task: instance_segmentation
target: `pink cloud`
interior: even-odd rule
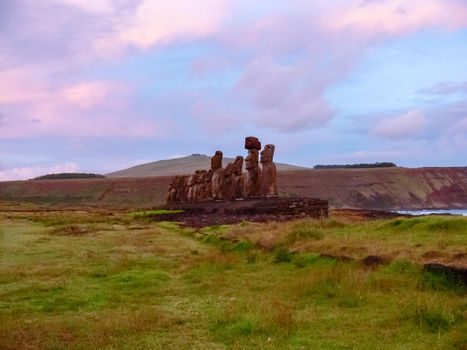
[[[16,168],[0,171],[0,181],[25,180],[32,179],[39,176],[49,174],[55,173],[59,173],[78,172],[80,167],[74,163],[67,163],[65,164],[61,164],[45,167],[24,167]]]
[[[34,101],[42,99],[46,96],[45,90],[44,77],[35,70],[30,68],[21,69],[17,68],[13,68],[1,71],[0,72],[0,105],[4,104],[21,103],[29,101]],[[33,84],[32,81],[36,81]]]
[[[382,34],[397,35],[408,33],[428,27],[438,27],[452,30],[467,27],[467,8],[463,2],[458,0],[413,0],[409,1],[399,0],[379,0],[377,1],[368,1],[357,5],[356,1],[345,2],[344,11],[339,11],[333,16],[329,18],[328,24],[330,29],[339,30],[357,30],[373,36]]]
[[[167,137],[176,126],[168,117],[158,116],[154,119],[145,111],[142,116],[140,111],[134,104],[133,90],[128,86],[116,81],[83,81],[69,84],[57,83],[53,86],[48,84],[41,69],[37,68],[19,69],[0,71],[0,109],[2,113],[2,122],[0,126],[0,138],[9,139],[51,136],[117,137],[134,138]]]
[[[164,137],[174,125],[168,116],[162,117],[146,111],[141,115],[131,89],[116,81],[60,81],[56,76],[63,77],[69,71],[78,74],[85,72],[89,64],[100,59],[131,52],[130,47],[142,50],[181,39],[192,40],[206,37],[228,52],[227,57],[200,57],[192,64],[192,73],[203,77],[222,67],[233,67],[242,71],[239,79],[223,96],[225,103],[211,102],[211,97],[200,92],[199,99],[189,99],[193,110],[202,108],[205,115],[215,115],[219,121],[226,120],[237,128],[242,122],[286,132],[325,124],[335,115],[326,98],[326,93],[334,84],[348,77],[355,63],[375,40],[409,33],[426,28],[437,27],[452,29],[467,27],[467,5],[459,0],[414,0],[409,2],[400,0],[333,0],[326,2],[314,2],[298,0],[291,6],[278,1],[216,0],[153,0],[114,2],[107,0],[55,0],[49,3],[67,5],[71,11],[57,14],[58,21],[39,22],[30,28],[43,30],[41,36],[52,49],[46,45],[42,52],[63,52],[65,57],[55,57],[39,70],[22,68],[0,72],[0,105],[4,124],[0,129],[0,136],[8,138],[58,134],[92,136]],[[80,28],[79,32],[66,32],[66,40],[59,40],[59,33],[66,29],[70,18],[77,18],[68,28]],[[89,29],[83,24],[100,23]],[[389,132],[376,128],[377,133],[386,134]],[[203,122],[209,122],[213,117],[204,117]],[[260,9],[259,15],[251,14]]]
[[[270,57],[263,57],[249,63],[243,75],[235,88],[236,93],[254,107],[249,117],[256,125],[283,131],[294,131],[310,126],[323,125],[331,119],[334,113],[331,106],[327,103],[324,94],[333,76],[326,77],[316,72],[320,69],[312,62],[303,61],[292,64],[280,64]]]
[[[233,68],[229,61],[226,57],[216,56],[206,56],[195,60],[191,63],[190,74],[192,77],[201,79],[212,73],[227,69],[228,67]]]
[[[129,88],[123,84],[109,81],[85,81],[77,84],[65,87],[61,92],[61,95],[65,101],[84,109],[104,104],[108,104],[108,100],[115,97],[127,98],[129,94]],[[117,101],[120,99],[116,99],[113,101]]]
[[[116,25],[116,34],[119,39],[123,43],[134,45],[143,48],[147,48],[157,43],[164,42],[179,38],[181,36],[194,38],[212,33],[216,31],[221,23],[226,7],[227,1],[223,0],[189,0],[191,1],[179,0],[168,1],[162,0],[145,0],[138,7],[134,16]]]
[[[114,7],[111,0],[52,0],[58,3],[73,6],[89,12],[103,14],[109,15],[108,14],[113,12],[115,8]]]
[[[375,126],[371,132],[373,135],[391,139],[398,139],[414,135],[421,132],[425,128],[426,124],[426,120],[425,116],[423,112],[417,110],[413,110],[402,115],[391,118],[386,118],[382,120]]]
[[[467,117],[465,117],[460,119],[450,126],[443,131],[440,138],[439,143],[442,149],[447,153],[457,152],[461,152],[467,148]]]

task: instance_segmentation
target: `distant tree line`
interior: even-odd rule
[[[398,166],[394,163],[390,162],[378,162],[374,163],[362,163],[356,164],[334,165],[317,165],[312,168],[314,169],[342,169],[363,168],[385,168],[396,167]]]
[[[99,174],[87,173],[61,173],[57,174],[49,174],[37,177],[32,180],[48,180],[67,179],[78,179],[99,178],[105,178],[105,176]]]

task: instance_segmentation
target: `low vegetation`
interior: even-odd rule
[[[156,210],[152,210],[140,211],[130,213],[130,217],[131,216],[135,218],[148,218],[159,215],[174,214],[181,213],[184,211],[182,210],[173,210],[160,209]]]
[[[32,180],[51,180],[70,179],[77,179],[98,178],[105,178],[105,176],[99,174],[87,173],[61,173],[57,174],[49,174],[37,177]]]
[[[419,263],[428,256],[454,261],[467,247],[467,218],[441,217],[367,221],[336,219],[261,224],[245,223],[233,226],[213,226],[196,231],[171,222],[157,223],[148,220],[149,214],[136,215],[123,212],[89,211],[58,212],[5,210],[0,213],[0,349],[385,349],[465,349],[467,345],[467,301],[465,288],[442,276],[423,271]],[[346,255],[358,258],[375,252],[391,256],[391,263],[374,268],[366,268],[358,263],[326,258],[322,253]]]
[[[317,165],[312,168],[314,169],[345,169],[366,168],[381,168],[396,167],[398,166],[394,163],[390,162],[378,162],[374,163],[367,163],[349,164],[341,165],[343,164],[327,165]]]

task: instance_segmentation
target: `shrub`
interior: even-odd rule
[[[292,255],[286,248],[282,247],[281,247],[277,249],[276,249],[274,257],[274,263],[288,263],[292,261]]]
[[[290,233],[287,238],[288,242],[292,243],[300,239],[319,240],[323,238],[324,234],[319,226],[310,221],[301,221],[294,225]]]
[[[425,271],[421,275],[421,285],[426,288],[433,290],[439,291],[446,290],[450,290],[455,291],[461,293],[465,293],[467,289],[466,287],[460,284],[458,280],[451,276],[446,273],[439,272]]]
[[[448,233],[451,232],[455,233],[460,232],[467,232],[467,221],[463,218],[449,218],[449,220],[447,220],[443,218],[443,220],[438,220],[434,222],[430,223],[427,224],[427,229],[430,231],[440,231]]]
[[[257,253],[249,253],[247,256],[247,263],[249,264],[253,264],[257,262],[258,257]]]
[[[238,252],[244,252],[254,248],[254,244],[251,242],[247,240],[241,240],[241,241],[233,245],[233,249],[231,250]]]
[[[442,307],[431,308],[424,306],[418,305],[413,312],[413,318],[416,323],[422,328],[428,331],[433,332],[446,331],[450,329],[459,321],[463,318],[461,311],[453,311],[440,308]]]
[[[301,268],[302,268],[306,267],[307,263],[307,259],[302,255],[296,255],[293,259],[293,263],[296,267]]]
[[[292,262],[296,267],[301,268],[312,265],[317,266],[331,266],[336,265],[336,264],[338,260],[334,259],[330,259],[325,257],[320,256],[319,254],[313,253],[298,253],[300,254],[295,254],[293,257]]]

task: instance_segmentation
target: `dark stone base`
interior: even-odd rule
[[[188,226],[195,227],[200,227],[217,224],[232,224],[244,221],[264,222],[269,221],[283,221],[306,217],[313,218],[324,218],[328,217],[329,209],[328,201],[319,199],[307,198],[262,198],[260,199],[250,199],[230,201],[213,201],[193,203],[183,203],[167,204],[163,209],[176,210],[183,210],[183,213],[160,215],[154,216],[154,219],[160,221],[179,221]]]

